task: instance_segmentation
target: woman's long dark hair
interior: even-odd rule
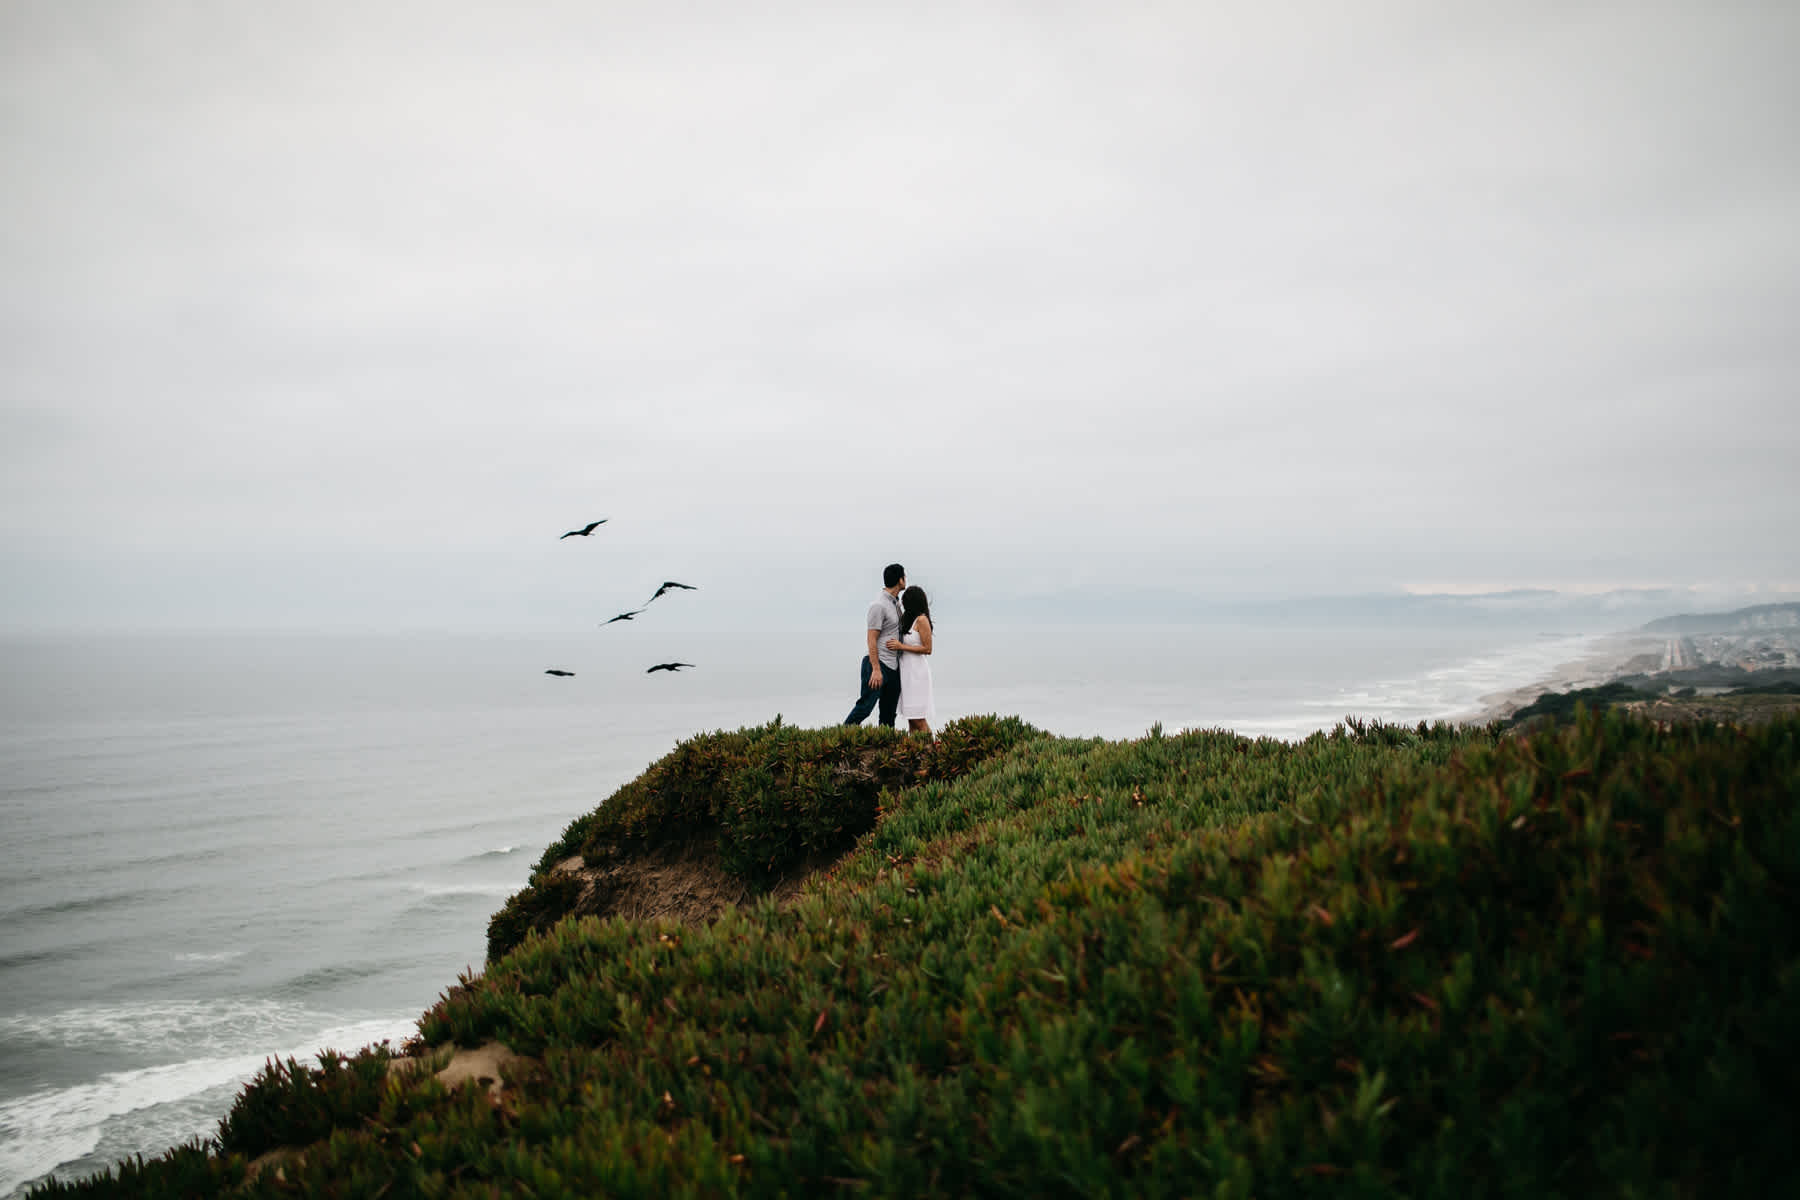
[[[902,608],[900,620],[900,637],[904,638],[911,629],[917,617],[924,616],[930,621],[930,613],[927,595],[921,587],[909,586],[902,594]],[[932,626],[935,632],[935,621]]]

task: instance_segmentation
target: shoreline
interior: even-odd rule
[[[1659,653],[1668,640],[1665,636],[1640,632],[1621,632],[1597,636],[1588,653],[1557,666],[1550,674],[1524,685],[1491,693],[1480,698],[1475,708],[1445,718],[1452,723],[1462,725],[1481,725],[1510,718],[1515,712],[1537,700],[1544,693],[1563,692],[1599,686],[1646,667],[1642,660],[1645,655]]]

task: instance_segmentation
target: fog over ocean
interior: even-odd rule
[[[690,734],[783,719],[807,727],[838,722],[853,701],[859,654],[857,633],[673,634],[650,626],[581,636],[71,635],[0,638],[0,1197],[51,1174],[70,1178],[213,1131],[238,1089],[272,1055],[303,1057],[411,1034],[416,1016],[483,956],[486,922],[564,827]],[[1293,739],[1352,715],[1408,723],[1470,712],[1483,696],[1532,682],[1587,651],[1595,639],[1511,630],[1308,630],[1229,627],[1020,632],[964,629],[946,619],[932,663],[940,722],[977,713],[1015,714],[1057,734],[1119,738],[1196,726]],[[698,664],[680,675],[644,675],[644,666],[674,658]]]

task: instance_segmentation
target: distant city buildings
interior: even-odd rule
[[[1752,633],[1710,634],[1668,639],[1658,670],[1663,671],[1690,670],[1709,666],[1738,668],[1747,671],[1800,668],[1800,630],[1763,630]]]

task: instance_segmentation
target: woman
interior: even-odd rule
[[[931,736],[930,722],[935,719],[930,666],[927,660],[933,649],[933,632],[926,593],[919,586],[910,586],[901,595],[900,636],[886,641],[886,647],[897,652],[901,685],[899,715],[907,719],[909,731],[922,731]]]

